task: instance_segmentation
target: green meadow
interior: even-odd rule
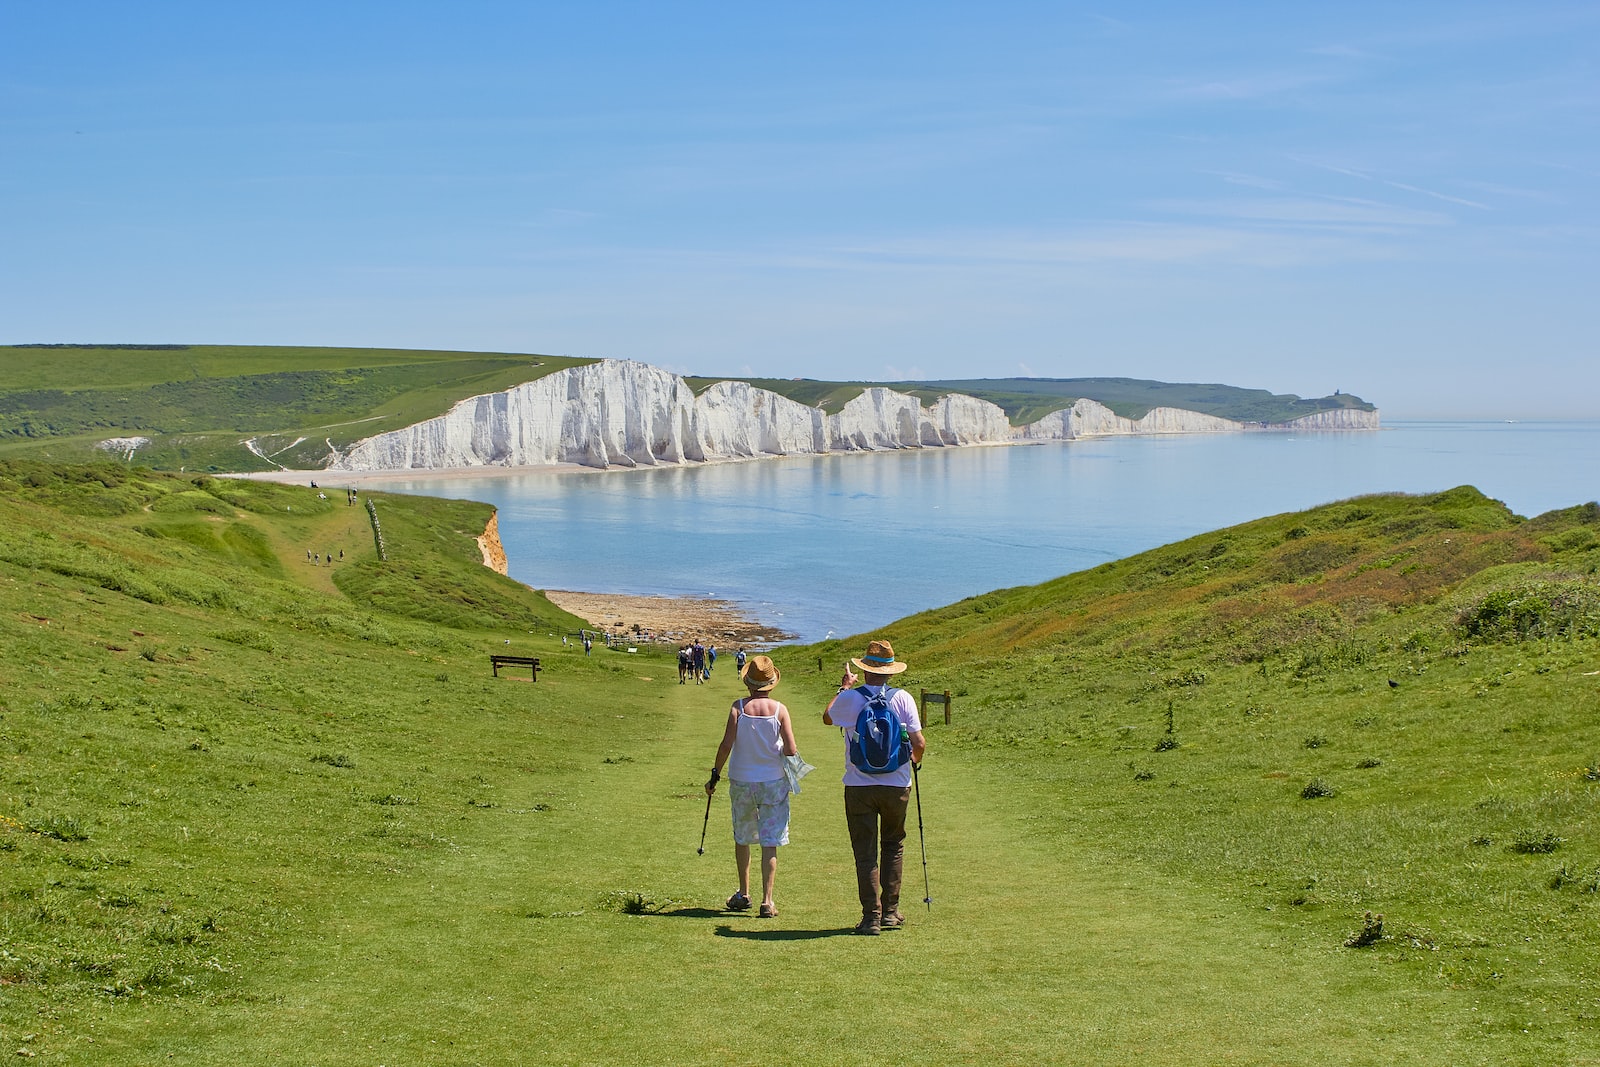
[[[725,790],[712,801],[706,855],[698,856],[708,770],[737,681],[726,660],[706,686],[678,686],[671,651],[562,644],[584,624],[479,563],[486,505],[302,487],[0,457],[0,1056],[65,1064],[865,1063],[1600,1064],[1600,517],[1594,503],[1527,519],[1465,486],[1430,496],[1372,496],[1250,522],[1036,586],[995,592],[887,625],[911,689],[952,692],[952,722],[933,716],[919,794],[925,833],[907,841],[906,929],[861,939],[838,781],[843,744],[819,719],[843,661],[865,638],[774,650],[804,756],[819,767],[794,799],[790,845],[780,852],[776,920],[721,910],[735,883]],[[539,681],[489,673],[495,651],[540,656]]]

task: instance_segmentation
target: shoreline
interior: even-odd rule
[[[697,637],[713,639],[712,643],[763,649],[794,640],[797,635],[752,617],[734,602],[701,596],[646,595],[566,590],[541,590],[525,582],[519,583],[542,594],[559,608],[585,620],[601,632],[629,635],[636,623],[647,641],[682,644]],[[574,464],[557,464],[532,467],[503,467],[483,466],[418,470],[360,472],[283,469],[275,471],[218,474],[222,477],[333,489],[381,489],[384,484],[429,480],[482,479],[534,474],[558,476],[655,468],[612,468],[605,470]],[[509,577],[508,561],[498,534],[498,509],[477,541],[487,567]]]
[[[395,482],[442,480],[484,480],[521,476],[592,474],[608,475],[644,471],[694,468],[777,459],[826,458],[844,455],[876,455],[937,450],[947,448],[1029,447],[1070,441],[1016,439],[1007,441],[986,441],[960,445],[780,454],[773,453],[745,456],[720,456],[713,459],[597,467],[568,462],[520,466],[486,465],[440,468],[412,468],[401,470],[350,471],[334,469],[286,469],[251,472],[217,472],[214,477],[296,484],[316,482],[319,488],[376,487]]]
[[[795,635],[751,618],[734,602],[706,597],[651,596],[558,590],[541,591],[556,606],[590,622],[602,631],[627,635],[638,633],[640,640],[683,645],[696,638],[709,639],[708,644],[763,649],[795,639]]]

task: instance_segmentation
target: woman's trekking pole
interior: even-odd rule
[[[925,839],[921,806],[920,801],[919,765],[916,761],[912,761],[914,785],[918,818],[919,842],[921,849],[922,863],[924,872],[925,890],[924,903],[931,912],[931,891],[929,887]]]
[[[712,799],[712,795],[708,792],[706,810],[702,830],[702,836],[700,840],[700,845],[697,851],[697,855],[703,855],[705,851],[704,842],[709,821],[709,815]]]

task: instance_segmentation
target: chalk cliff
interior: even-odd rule
[[[1304,430],[1376,430],[1380,426],[1378,410],[1368,411],[1351,408],[1342,408],[1318,412],[1269,427],[1273,429]]]
[[[999,406],[971,396],[950,394],[925,407],[918,398],[883,387],[868,388],[833,415],[741,381],[719,382],[697,397],[685,380],[662,369],[634,361],[604,361],[557,372],[503,392],[468,398],[437,418],[362,440],[332,459],[332,470],[394,470],[486,466],[536,466],[571,463],[600,468],[644,466],[760,456],[1006,443],[1019,440],[1066,440],[1085,436],[1238,431],[1262,427],[1171,408],[1155,408],[1138,420],[1122,418],[1095,401],[1083,399],[1030,425],[1014,429]],[[1376,429],[1378,413],[1342,410],[1309,415],[1277,429]]]

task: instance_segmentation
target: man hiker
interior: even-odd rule
[[[902,882],[905,827],[912,789],[913,764],[919,766],[927,748],[914,699],[904,690],[889,686],[890,678],[907,670],[888,641],[872,640],[864,655],[849,662],[836,696],[822,715],[823,724],[841,727],[846,739],[846,765],[843,779],[845,815],[853,849],[862,917],[854,933],[875,936],[883,929],[899,929],[905,921],[898,907]],[[861,669],[865,683],[859,687],[852,667]]]

